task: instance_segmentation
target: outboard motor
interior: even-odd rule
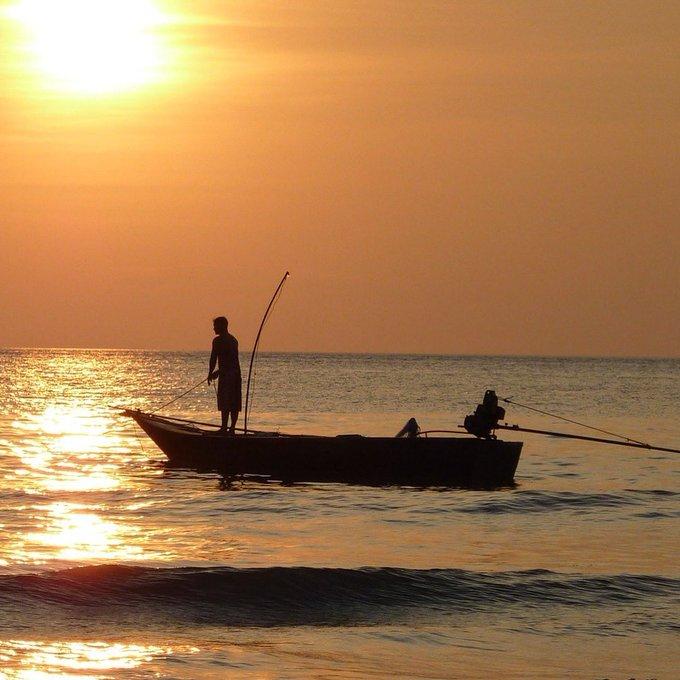
[[[494,390],[487,390],[484,395],[483,402],[477,406],[474,413],[465,417],[464,422],[464,427],[469,433],[481,438],[496,439],[492,432],[496,428],[498,421],[505,418],[505,409],[498,406],[498,398]]]

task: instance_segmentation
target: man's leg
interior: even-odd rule
[[[221,411],[221,419],[222,423],[221,430],[226,432],[228,428],[228,422],[229,412],[225,410]]]
[[[235,432],[236,423],[238,419],[239,412],[240,411],[236,410],[235,411],[231,411],[230,415],[231,417],[231,425],[229,429],[232,434],[236,433]]]

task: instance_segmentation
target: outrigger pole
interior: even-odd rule
[[[478,437],[495,439],[494,431],[498,429],[505,430],[538,434],[556,437],[596,442],[642,449],[676,453],[680,453],[680,449],[656,446],[574,420],[515,401],[510,398],[498,398],[494,390],[486,390],[482,404],[478,405],[474,413],[465,417],[464,424],[457,426]],[[500,420],[505,418],[505,409],[498,406],[499,399],[504,402],[519,406],[532,411],[615,437],[620,439],[613,439],[575,434],[557,431],[542,430],[522,427],[518,425],[500,424]]]
[[[244,416],[244,430],[247,435],[248,430],[247,426],[248,422],[248,418],[250,391],[253,365],[258,348],[262,331],[272,308],[282,288],[290,274],[287,270],[278,285],[267,307],[261,322],[252,351],[249,365],[246,394]]]
[[[667,452],[680,453],[680,449],[677,449],[655,446],[649,444],[627,441],[622,441],[567,433],[554,431],[548,431],[521,427],[517,425],[497,424],[494,429],[498,429],[546,435],[562,438],[566,438],[618,445],[622,446]]]

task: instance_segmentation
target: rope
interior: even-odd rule
[[[582,427],[622,439],[626,441],[647,447],[651,446],[648,443],[633,439],[623,435],[602,429],[552,413],[524,404],[512,400],[512,398],[505,398],[499,397],[500,401],[522,407],[540,414],[545,415]]]
[[[174,398],[153,410],[147,413],[154,414],[170,405],[174,403],[194,390],[207,381],[207,377],[198,383],[178,396]]]
[[[141,450],[144,456],[148,455],[145,449],[140,435],[138,430],[136,428],[135,430],[135,437],[137,440]]]
[[[456,435],[460,437],[467,436],[469,433],[463,433],[459,431],[453,430],[441,430],[435,429],[431,430],[420,431],[417,436],[423,436],[427,437],[427,435],[432,434],[449,434]]]

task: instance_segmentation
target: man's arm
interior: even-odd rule
[[[207,382],[210,386],[211,381],[217,377],[214,374],[217,358],[217,352],[215,347],[215,343],[213,340],[212,350],[209,362],[209,368]]]
[[[234,337],[234,341],[233,368],[240,372],[239,349],[238,340]]]

